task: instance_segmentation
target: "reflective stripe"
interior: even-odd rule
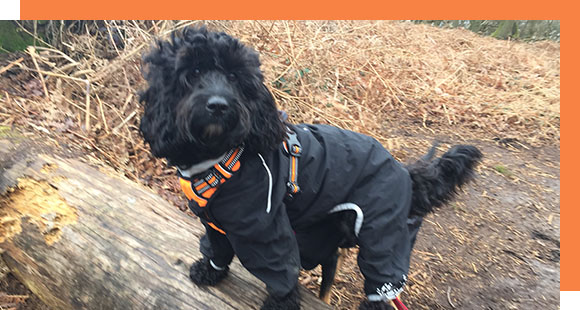
[[[369,294],[371,295],[367,295],[367,299],[372,302],[385,301],[387,300],[387,298],[378,294]]]
[[[271,206],[272,184],[272,175],[269,168],[266,163],[264,159],[260,153],[258,153],[258,154],[267,173],[269,181],[268,186],[268,198],[266,212],[270,214]]]
[[[354,232],[357,237],[359,233],[362,226],[364,220],[364,216],[363,212],[359,206],[353,203],[345,203],[337,205],[328,212],[330,214],[347,210],[351,210],[356,212],[357,216],[355,222]]]
[[[213,269],[214,268],[216,270],[220,271],[225,269],[225,267],[219,267],[211,260],[210,259],[210,263]]]

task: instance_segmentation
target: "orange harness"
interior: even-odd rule
[[[208,211],[206,207],[218,189],[220,185],[226,182],[241,166],[240,158],[244,150],[243,146],[228,151],[221,161],[217,163],[203,174],[193,179],[186,178],[179,174],[179,180],[182,189],[189,201],[189,207],[192,212],[198,216],[203,215],[208,220],[207,224],[215,230],[225,235],[225,231],[209,220],[210,219]],[[283,143],[285,153],[290,157],[289,172],[287,187],[286,203],[290,201],[301,191],[298,185],[298,159],[302,153],[302,148],[295,132],[290,131],[287,138]]]
[[[228,152],[221,161],[215,164],[212,168],[208,169],[206,173],[200,177],[190,180],[185,178],[180,175],[179,179],[181,187],[186,196],[191,203],[196,202],[194,208],[190,204],[190,209],[204,209],[220,185],[226,182],[241,166],[239,159],[243,152],[243,146]],[[225,234],[225,231],[219,228],[212,222],[208,222],[208,225],[220,233]],[[192,210],[195,214],[199,216],[202,210]],[[207,218],[210,219],[207,215],[207,210],[203,210]]]

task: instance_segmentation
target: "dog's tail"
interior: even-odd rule
[[[482,154],[476,147],[468,145],[457,145],[453,147],[441,157],[434,160],[432,159],[436,151],[437,144],[436,143],[425,156],[415,163],[407,166],[409,172],[412,180],[413,186],[412,202],[410,215],[416,215],[423,216],[444,204],[454,197],[458,188],[473,178],[475,166],[481,161]]]

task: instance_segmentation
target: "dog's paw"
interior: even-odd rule
[[[382,301],[373,301],[365,300],[360,304],[359,309],[360,310],[395,310],[388,302]]]
[[[290,293],[283,297],[277,297],[269,295],[262,305],[261,310],[300,310],[300,296],[299,291],[297,285]]]
[[[217,270],[212,267],[208,258],[202,258],[193,264],[190,269],[190,278],[195,284],[200,285],[206,285],[213,286],[217,284],[227,276],[230,267],[226,267],[222,270]]]

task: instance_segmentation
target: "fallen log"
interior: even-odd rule
[[[258,309],[266,295],[264,284],[248,273],[235,259],[229,277],[216,287],[202,288],[195,286],[188,278],[188,268],[192,262],[200,257],[198,241],[203,232],[199,221],[182,213],[148,189],[119,176],[96,169],[75,159],[66,158],[51,151],[33,151],[35,144],[0,138],[0,243],[3,259],[19,280],[48,305],[55,309]],[[303,309],[328,309],[328,307],[303,288]]]

